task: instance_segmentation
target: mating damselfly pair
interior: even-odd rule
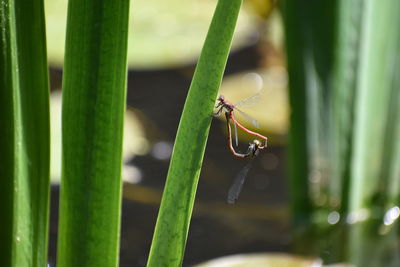
[[[253,104],[259,99],[260,95],[259,93],[247,98],[235,104],[232,104],[227,101],[224,96],[220,96],[217,100],[218,100],[216,107],[217,111],[213,115],[218,115],[224,112],[226,119],[228,136],[227,145],[233,155],[238,158],[249,158],[250,160],[235,178],[233,183],[229,190],[227,202],[232,204],[236,202],[241,191],[249,170],[250,170],[253,158],[258,155],[259,151],[265,149],[267,145],[268,138],[256,132],[250,130],[237,121],[235,114],[236,111],[249,122],[257,128],[259,128],[258,122],[242,111],[237,107]],[[237,147],[238,145],[238,136],[237,131],[238,128],[251,135],[257,137],[249,145],[246,152],[244,153],[237,152],[232,143],[232,139],[231,121],[234,127],[234,134]]]

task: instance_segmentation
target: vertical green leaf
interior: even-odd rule
[[[354,149],[351,191],[352,191],[350,207],[353,211],[368,207],[379,189],[379,183],[387,182],[387,177],[382,177],[381,173],[386,169],[385,157],[387,150],[391,147],[397,136],[393,136],[389,143],[386,138],[387,130],[394,131],[392,121],[389,121],[391,111],[395,110],[398,104],[397,99],[398,81],[396,77],[399,70],[399,57],[397,56],[400,43],[400,33],[390,27],[384,27],[400,22],[400,16],[397,11],[400,10],[400,3],[396,1],[384,1],[378,4],[374,1],[366,1],[366,9],[364,18],[365,28],[365,41],[362,47],[361,56],[361,67],[359,81],[359,91],[356,104],[357,118],[354,135]]]
[[[1,218],[0,239],[0,266],[45,266],[47,253],[48,210],[49,186],[49,100],[47,64],[45,38],[45,26],[43,4],[42,0],[16,1],[10,1],[0,0],[0,137],[0,210]]]
[[[349,207],[353,221],[361,223],[351,231],[351,256],[354,263],[361,266],[379,266],[386,255],[377,255],[375,243],[379,238],[376,221],[365,221],[365,219],[375,219],[371,216],[384,216],[383,209],[387,198],[394,200],[399,204],[397,200],[392,198],[394,194],[390,186],[398,184],[398,173],[393,177],[393,172],[400,163],[398,156],[398,129],[394,122],[399,122],[399,81],[398,76],[400,64],[399,50],[400,46],[400,32],[392,26],[400,24],[400,2],[389,0],[377,2],[372,0],[367,0],[365,6],[363,20],[365,27],[363,32],[364,40],[360,54],[360,73],[358,85],[358,95],[355,107],[357,116],[355,125],[351,174],[352,178],[350,186],[351,192]],[[369,254],[368,260],[364,255]],[[398,192],[399,188],[393,190]],[[392,258],[397,256],[392,254]],[[393,253],[397,253],[392,249]]]
[[[58,251],[58,266],[118,266],[121,194],[121,160],[123,125],[126,98],[127,44],[129,0],[116,1],[112,0],[88,0],[84,1],[69,0],[65,61],[63,81],[63,105],[62,116],[63,152]]]
[[[332,156],[331,132],[332,128],[331,121],[331,101],[332,89],[331,78],[334,56],[333,50],[335,37],[335,24],[336,18],[335,14],[337,1],[322,2],[318,1],[302,1],[284,0],[282,4],[285,32],[289,79],[289,91],[291,110],[290,120],[291,126],[289,137],[289,171],[291,204],[296,231],[300,234],[299,240],[304,240],[303,231],[315,231],[310,225],[315,211],[321,208],[325,209],[329,205],[328,190],[329,192],[328,182],[331,171],[329,164]],[[300,250],[311,248],[300,243]]]
[[[325,2],[312,1],[305,6],[304,1],[285,0],[283,7],[285,22],[292,111],[291,146],[290,150],[292,199],[295,218],[304,215],[310,221],[318,222],[312,230],[317,236],[319,252],[325,250],[324,245],[328,246],[329,256],[324,258],[333,261],[344,260],[345,253],[350,252],[350,259],[359,266],[379,266],[393,259],[394,266],[399,265],[393,243],[397,226],[382,225],[382,219],[387,224],[384,208],[397,212],[400,199],[399,164],[400,147],[398,143],[400,112],[399,73],[400,57],[398,52],[400,47],[400,32],[392,26],[400,23],[399,9],[400,5],[396,0],[375,1],[371,0],[330,1],[328,9]],[[310,246],[304,246],[304,239],[310,240],[309,234],[299,242],[310,252]],[[337,217],[338,221],[328,221],[331,214]],[[335,2],[339,2],[337,15],[335,8]],[[341,214],[329,213],[338,210]],[[349,248],[338,244],[349,244]],[[297,142],[308,142],[303,145]]]
[[[400,90],[397,88],[400,88],[400,76],[396,75],[393,80],[392,90],[390,97],[391,98],[389,112],[389,116],[388,121],[390,122],[389,133],[387,137],[390,141],[388,142],[387,155],[385,164],[384,168],[387,167],[387,172],[388,182],[386,186],[388,194],[386,198],[386,208],[390,208],[394,206],[400,206],[400,142],[397,141],[400,136]],[[396,64],[394,69],[400,71],[400,53],[397,54]],[[400,44],[397,49],[397,51],[400,51]]]
[[[307,220],[311,213],[312,209],[311,201],[309,197],[308,179],[309,167],[309,153],[307,149],[308,144],[307,139],[306,110],[305,74],[304,65],[303,50],[306,49],[306,43],[302,34],[302,30],[303,24],[301,15],[298,11],[300,7],[295,1],[282,1],[282,8],[285,30],[285,41],[288,65],[287,65],[289,76],[290,104],[291,108],[290,121],[291,125],[289,135],[289,172],[290,185],[289,187],[291,200],[290,200],[294,221]]]
[[[360,69],[360,48],[362,44],[363,21],[362,18],[364,11],[363,6],[364,0],[358,0],[350,1],[344,0],[340,0],[338,11],[338,24],[336,54],[336,59],[334,72],[334,90],[332,99],[333,103],[333,129],[334,155],[332,163],[333,165],[333,175],[330,181],[330,198],[339,203],[337,209],[346,214],[348,210],[348,204],[350,177],[353,136],[354,114],[354,105]]]
[[[233,34],[242,0],[219,0],[202,50],[189,91],[179,125],[169,170],[161,204],[147,266],[155,267],[164,266],[180,266],[182,263],[189,225],[199,176],[212,115],[212,111],[221,82],[231,44]]]

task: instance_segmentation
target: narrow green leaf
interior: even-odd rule
[[[333,145],[334,153],[332,161],[333,175],[330,180],[330,199],[338,203],[337,209],[345,214],[348,210],[348,205],[351,163],[353,137],[354,113],[354,107],[359,74],[360,72],[360,49],[362,42],[361,34],[364,28],[362,17],[364,13],[363,4],[366,1],[360,0],[349,1],[345,0],[340,0],[338,11],[338,22],[336,54],[336,59],[334,73],[334,90],[332,99],[333,117]]]
[[[391,130],[391,136],[389,136],[389,145],[393,144],[392,148],[390,152],[387,164],[388,177],[387,192],[386,207],[389,208],[400,205],[400,142],[398,142],[400,135],[400,76],[398,74],[393,81],[391,100],[391,109],[388,113],[392,116],[387,120],[391,122],[392,129]],[[400,54],[397,54],[397,63],[395,69],[400,71]],[[400,44],[397,50],[400,51]]]
[[[118,266],[121,194],[121,163],[123,123],[126,97],[126,66],[129,0],[120,1],[108,0],[101,1],[93,0],[82,1],[70,0],[68,10],[65,63],[63,81],[63,105],[62,116],[63,152],[58,250],[58,266],[97,266]]]
[[[10,1],[0,0],[0,155],[0,212],[1,216],[0,239],[0,266],[45,266],[47,257],[48,208],[49,188],[49,97],[43,2],[39,0],[17,1]]]
[[[290,121],[289,144],[288,162],[289,164],[290,201],[292,212],[292,216],[295,222],[308,220],[312,209],[311,202],[309,195],[308,181],[309,165],[308,159],[309,155],[307,148],[306,106],[305,82],[304,61],[302,53],[306,45],[301,34],[301,30],[297,23],[301,20],[300,15],[295,11],[299,9],[293,1],[282,1],[282,10],[285,29],[286,49],[288,65],[287,65],[289,76],[289,91],[290,89],[289,99],[291,108]]]
[[[291,127],[289,135],[289,167],[291,205],[295,222],[301,222],[308,224],[314,207],[319,207],[327,205],[327,179],[331,173],[328,164],[331,154],[331,143],[327,142],[331,136],[330,104],[331,88],[330,77],[333,65],[334,29],[336,1],[323,2],[313,0],[307,5],[300,1],[287,0],[282,2],[282,8],[284,21],[289,79],[289,91],[291,110]]]
[[[213,107],[221,82],[231,44],[233,34],[242,0],[219,0],[195,72],[188,94],[177,133],[175,144],[169,170],[158,217],[147,266],[155,267],[166,266],[170,267],[178,266],[182,264],[187,235],[195,197],[196,190],[211,120]]]

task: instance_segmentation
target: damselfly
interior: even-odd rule
[[[242,158],[246,158],[251,157],[251,158],[257,155],[259,150],[265,149],[267,145],[266,140],[264,144],[262,144],[259,140],[255,140],[251,143],[250,143],[246,153],[240,153],[235,150],[232,143],[232,133],[230,123],[231,118],[229,113],[227,111],[225,114],[226,118],[227,128],[227,137],[228,135],[227,142],[228,148],[229,148],[231,152],[235,157]],[[235,120],[233,124],[236,124]]]
[[[246,153],[240,153],[235,150],[232,144],[232,136],[230,122],[230,115],[227,111],[225,114],[227,122],[228,138],[228,146],[234,156],[240,158],[250,158],[250,160],[245,166],[238,174],[235,178],[233,183],[229,190],[228,195],[227,202],[231,204],[235,203],[243,187],[244,182],[251,167],[254,157],[258,155],[259,151],[266,148],[266,142],[263,146],[260,141],[257,139],[250,143]]]
[[[245,158],[249,157],[250,159],[249,161],[243,168],[236,176],[233,183],[230,188],[228,192],[228,196],[227,201],[230,204],[234,204],[238,199],[240,193],[243,187],[244,182],[251,167],[253,160],[256,155],[258,155],[260,149],[264,149],[263,148],[258,140],[254,140],[251,144],[250,142],[247,152],[241,155]]]
[[[241,128],[244,131],[252,135],[264,140],[264,145],[267,145],[268,138],[256,132],[252,131],[248,129],[238,122],[234,115],[234,111],[238,111],[242,116],[244,118],[254,126],[258,128],[260,127],[257,121],[248,115],[244,112],[237,108],[237,106],[246,106],[254,104],[254,102],[258,101],[260,95],[259,93],[246,98],[236,104],[232,104],[225,99],[222,95],[217,99],[219,102],[216,106],[217,110],[213,115],[218,115],[224,111],[225,111],[225,115],[229,114],[229,120],[232,120],[234,124],[235,138],[236,146],[238,146],[238,142],[237,127]],[[227,119],[228,121],[228,116]]]

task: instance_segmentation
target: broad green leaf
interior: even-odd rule
[[[0,153],[0,212],[1,216],[0,239],[0,266],[14,267],[25,266],[45,266],[47,257],[48,207],[49,200],[49,95],[45,37],[45,27],[43,1],[39,0],[17,1],[9,1],[1,0],[0,5]]]
[[[62,126],[62,172],[57,266],[63,267],[68,266],[118,266],[119,234],[120,229],[122,144],[123,124],[126,97],[127,45],[129,0],[116,1],[110,0],[99,1],[95,0],[82,1],[69,0],[63,87]]]

